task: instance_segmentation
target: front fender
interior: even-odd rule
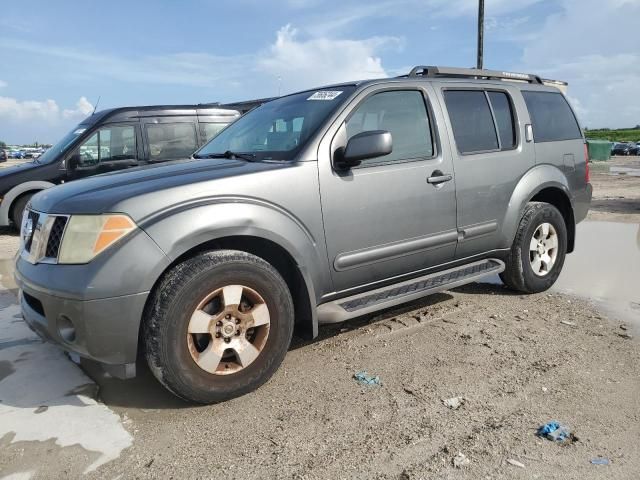
[[[555,188],[561,190],[569,200],[573,209],[573,199],[566,176],[557,167],[547,164],[543,164],[535,166],[531,169],[520,179],[515,188],[510,199],[503,224],[503,235],[501,243],[501,248],[510,248],[515,236],[526,205],[537,193],[547,188]]]
[[[330,281],[323,241],[317,241],[322,232],[313,232],[299,219],[282,207],[261,200],[249,198],[225,197],[210,199],[195,204],[178,206],[141,221],[140,225],[168,256],[173,261],[195,248],[205,243],[232,236],[256,237],[274,242],[288,252],[296,263],[305,281],[311,306],[315,306],[318,302],[317,293],[326,289]]]
[[[5,194],[0,205],[0,226],[7,226],[10,222],[9,218],[11,207],[16,198],[25,193],[32,191],[40,191],[54,186],[54,183],[43,181],[29,181],[18,184]]]

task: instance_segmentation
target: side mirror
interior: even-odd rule
[[[340,169],[347,170],[361,164],[362,160],[380,157],[392,153],[392,137],[390,131],[380,130],[373,130],[359,133],[353,136],[348,142],[346,148],[336,151],[335,166]]]

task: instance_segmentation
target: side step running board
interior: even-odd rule
[[[497,259],[487,259],[413,279],[385,287],[329,302],[318,306],[318,323],[338,323],[359,316],[407,302],[435,293],[450,289],[479,280],[485,277],[497,274],[503,271],[505,267],[503,262]]]

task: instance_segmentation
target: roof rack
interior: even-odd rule
[[[543,80],[539,76],[530,74],[481,69],[469,68],[448,67],[428,66],[424,66],[420,65],[415,67],[406,75],[400,77],[409,78],[421,76],[426,77],[456,77],[467,78],[488,79],[511,80],[528,82],[530,83],[543,84]]]

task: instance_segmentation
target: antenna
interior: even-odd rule
[[[99,95],[93,110],[92,115],[95,114],[97,107],[100,101],[100,97]]]

